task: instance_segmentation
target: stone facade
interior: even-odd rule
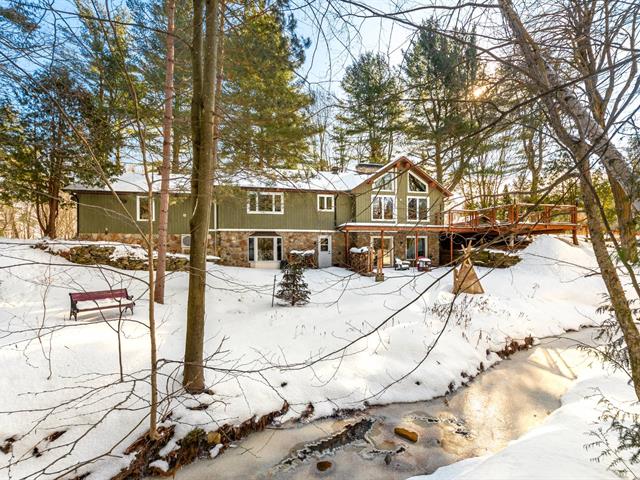
[[[401,232],[397,233],[385,233],[384,238],[393,238],[393,257],[399,257],[405,260],[406,254],[406,241],[407,237],[414,237],[415,234]],[[420,234],[419,237],[427,237],[427,255],[432,261],[432,265],[437,266],[440,264],[440,243],[438,234],[434,233],[432,234]],[[380,232],[351,232],[349,239],[350,247],[371,247],[371,237],[380,237]]]
[[[248,257],[249,238],[255,231],[219,231],[214,234],[214,250],[216,255],[220,257],[220,264],[225,265],[249,267],[250,263]],[[282,238],[283,246],[283,258],[287,259],[290,251],[295,250],[305,251],[310,250],[317,251],[318,236],[323,234],[316,232],[297,232],[279,232],[275,233]],[[335,239],[337,235],[334,233],[332,237],[334,255],[336,251]],[[313,257],[313,265],[317,265],[317,253]],[[333,264],[336,264],[334,257]]]
[[[84,233],[77,235],[76,239],[83,240],[101,242],[117,242],[144,246],[144,242],[143,237],[139,234],[135,233]],[[182,253],[181,239],[183,235],[179,234],[171,234],[167,236],[167,250],[172,253]],[[214,252],[214,245],[211,239],[209,248],[212,253]],[[154,240],[156,246],[157,244],[157,235],[154,235]]]
[[[247,267],[251,267],[248,257],[248,239],[255,231],[218,231],[210,235],[210,252],[220,257],[219,263],[223,265]],[[318,236],[324,234],[317,232],[293,232],[276,232],[283,240],[283,256],[286,260],[291,250],[315,250],[313,264],[317,266],[317,248]],[[143,245],[143,238],[138,234],[106,233],[94,233],[92,234],[80,234],[77,239],[84,240],[118,242]],[[331,235],[332,241],[332,265],[345,267],[349,265],[349,260],[346,256],[345,241],[346,235],[341,232],[328,232],[324,235]],[[349,237],[349,247],[356,247],[371,246],[371,236],[380,236],[378,232],[350,232]],[[394,255],[405,259],[406,249],[406,237],[414,235],[405,233],[387,233],[384,237],[392,237],[394,245]],[[437,234],[427,234],[428,239],[427,244],[427,254],[432,260],[434,266],[439,265],[440,257],[440,242]],[[181,253],[181,235],[168,235],[168,252]]]

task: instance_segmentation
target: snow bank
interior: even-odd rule
[[[350,249],[350,253],[354,253],[357,254],[362,253],[366,253],[369,251],[369,247],[365,247],[367,246],[363,247],[351,247]]]
[[[315,255],[315,251],[313,250],[303,250],[305,251],[299,250],[292,250],[291,249],[290,254],[294,255],[305,256],[311,256]]]
[[[386,269],[384,283],[337,268],[305,271],[305,278],[311,290],[311,303],[303,308],[271,307],[274,270],[223,267],[208,263],[207,313],[205,357],[215,353],[205,374],[214,394],[191,397],[180,393],[180,367],[185,341],[188,272],[174,272],[167,280],[165,305],[156,304],[158,358],[166,359],[161,371],[160,396],[175,395],[170,405],[163,404],[161,411],[171,411],[177,439],[199,426],[207,431],[279,410],[285,399],[291,407],[286,418],[299,416],[311,401],[315,416],[329,415],[337,408],[360,408],[366,403],[408,402],[432,398],[460,385],[462,371],[472,375],[500,360],[496,354],[512,339],[553,335],[598,321],[595,312],[605,290],[600,278],[591,274],[596,263],[587,244],[576,247],[551,237],[540,237],[521,253],[523,260],[512,268],[500,270],[478,269],[486,295],[458,297],[449,319],[452,280],[450,271],[442,267],[407,278],[407,273]],[[22,478],[45,467],[47,473],[70,467],[113,449],[111,456],[93,461],[74,474],[91,471],[91,479],[108,479],[132,460],[122,452],[147,429],[145,404],[150,392],[145,380],[149,365],[146,272],[103,271],[74,264],[19,243],[0,243],[0,364],[4,366],[0,382],[0,403],[4,412],[23,411],[12,415],[0,414],[3,436],[16,435],[12,455],[0,456],[0,462],[19,461],[10,467],[14,478]],[[127,288],[136,298],[135,315],[123,322],[121,339],[125,382],[118,382],[117,312],[106,312],[104,317],[83,313],[76,322],[68,322],[69,291]],[[36,457],[32,455],[33,446],[61,427],[67,431]],[[83,440],[71,450],[70,442],[84,435]],[[192,405],[210,405],[205,409],[188,409]],[[313,363],[313,368],[289,368]],[[35,332],[40,332],[41,341],[34,341]],[[51,409],[65,401],[65,408]],[[101,389],[90,394],[90,387]]]
[[[608,458],[596,463],[593,459],[600,454],[599,446],[585,450],[585,446],[596,439],[588,433],[596,431],[600,427],[606,430],[610,426],[599,419],[603,408],[598,402],[601,397],[598,392],[622,406],[628,411],[638,411],[638,407],[633,405],[635,398],[623,375],[619,374],[612,375],[600,369],[595,369],[594,373],[580,377],[563,397],[562,406],[551,414],[544,422],[496,454],[465,460],[439,469],[432,475],[412,477],[413,480],[528,480],[533,478],[550,479],[569,479],[610,480],[617,477],[607,469]],[[634,465],[634,474],[640,474],[640,466]],[[616,445],[618,440],[610,437],[611,444]]]

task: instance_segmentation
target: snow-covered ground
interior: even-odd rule
[[[615,457],[609,457],[596,462],[604,447],[584,448],[598,439],[593,434],[600,428],[606,431],[611,423],[600,419],[604,407],[598,402],[603,398],[614,403],[626,412],[640,413],[636,399],[623,374],[615,374],[596,368],[589,372],[583,372],[562,399],[562,406],[551,414],[542,425],[532,430],[496,454],[464,460],[437,470],[434,474],[414,477],[409,480],[509,480],[568,479],[611,480],[617,478],[608,467]],[[640,467],[628,461],[629,454],[622,454],[623,462],[617,465],[623,470],[627,467],[635,479],[640,475]],[[618,440],[613,432],[606,436],[614,447]]]
[[[300,415],[311,401],[315,417],[331,414],[337,408],[361,407],[364,403],[408,402],[436,397],[463,383],[461,372],[472,375],[500,360],[496,354],[512,339],[547,336],[594,323],[604,289],[601,279],[592,273],[597,266],[587,243],[576,247],[561,239],[540,236],[521,254],[524,260],[513,268],[498,270],[478,269],[486,295],[458,297],[447,322],[451,301],[452,275],[443,267],[427,273],[387,271],[383,284],[338,268],[306,271],[305,276],[312,292],[311,304],[303,307],[271,306],[273,282],[280,271],[208,266],[206,353],[210,356],[206,378],[215,394],[193,397],[180,395],[163,404],[161,410],[176,427],[175,441],[198,425],[211,431],[226,423],[233,424],[280,409],[286,399],[291,407],[284,419]],[[147,273],[87,268],[17,242],[1,241],[0,246],[0,384],[0,447],[6,438],[15,438],[11,455],[0,454],[0,475],[22,478],[42,472],[54,477],[77,464],[79,473],[92,471],[90,478],[109,478],[133,459],[122,452],[147,428],[149,348],[144,280]],[[157,306],[160,371],[161,396],[180,391],[180,362],[184,349],[187,273],[175,272],[168,277],[166,304]],[[90,314],[79,314],[79,322],[69,321],[69,292],[127,287],[137,297],[135,313],[122,323],[122,348],[125,382],[119,382],[118,367],[117,312],[105,311],[107,321]],[[52,441],[45,437],[64,429],[64,434]],[[163,453],[176,446],[172,441]]]

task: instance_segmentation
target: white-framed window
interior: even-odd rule
[[[282,237],[265,237],[257,236],[255,237],[250,237],[248,245],[248,260],[251,262],[259,262],[263,261],[267,262],[272,261],[282,261]]]
[[[284,194],[280,192],[248,192],[247,213],[254,214],[284,214]]]
[[[392,195],[376,195],[372,197],[371,208],[371,216],[372,220],[380,221],[393,220],[396,218],[396,197]]]
[[[396,175],[394,171],[390,171],[375,179],[373,183],[373,191],[390,192],[395,192],[395,185]]]
[[[427,237],[417,237],[417,250],[416,247],[416,238],[412,236],[407,236],[406,241],[406,259],[410,260],[414,260],[420,257],[427,257]]]
[[[415,175],[411,172],[408,172],[408,191],[415,193],[426,193],[428,190],[427,183],[422,180]]]
[[[137,221],[148,221],[149,219],[148,198],[145,196],[136,196],[136,217]],[[152,202],[151,215],[151,221],[155,221],[155,198]]]
[[[428,220],[429,210],[429,204],[428,197],[407,197],[407,221],[419,221]]]
[[[331,212],[335,210],[334,201],[334,195],[318,194],[317,197],[317,211],[326,211]]]

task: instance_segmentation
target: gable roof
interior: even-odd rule
[[[216,185],[234,186],[247,189],[263,189],[328,192],[348,192],[368,182],[372,183],[377,178],[401,163],[410,171],[443,192],[448,197],[452,193],[436,181],[421,168],[405,156],[402,156],[392,162],[382,166],[375,173],[361,173],[352,169],[338,173],[300,169],[286,169],[270,168],[258,175],[253,171],[247,170],[241,170],[231,175],[220,174],[214,181]],[[129,171],[115,178],[111,184],[114,191],[118,193],[146,193],[148,189],[147,182],[144,174],[139,171]],[[188,193],[190,186],[190,179],[188,175],[173,174],[170,180],[170,191],[174,193]],[[71,184],[64,190],[75,192],[107,192],[111,191],[105,186],[89,186],[81,184]],[[153,192],[160,192],[160,175],[156,173],[150,173]]]
[[[355,188],[367,183],[372,183],[379,177],[398,166],[404,167],[405,169],[419,177],[423,180],[439,190],[446,196],[452,196],[452,192],[434,179],[415,163],[405,156],[400,156],[394,161],[384,165],[375,172],[369,175],[358,185]]]

